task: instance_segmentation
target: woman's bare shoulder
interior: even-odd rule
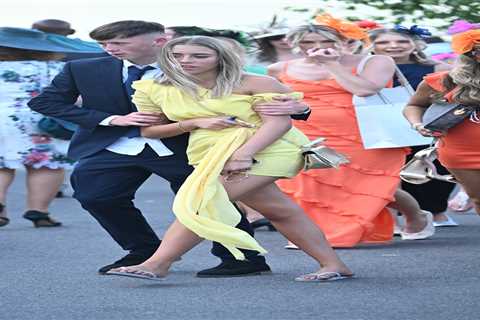
[[[286,63],[285,61],[281,61],[272,64],[268,66],[267,67],[267,71],[269,75],[275,75],[281,73],[282,69],[283,70]]]
[[[372,67],[381,69],[382,68],[387,67],[391,67],[395,66],[395,62],[394,62],[393,58],[390,57],[385,55],[374,55],[370,56],[359,56],[359,62],[363,60],[368,57],[368,60],[366,61],[365,68],[370,68]]]
[[[245,74],[243,78],[242,86],[241,91],[247,92],[250,94],[256,94],[270,92],[286,93],[292,91],[288,87],[283,84],[273,77],[265,75],[249,74]]]

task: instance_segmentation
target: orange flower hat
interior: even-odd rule
[[[329,27],[335,30],[339,33],[346,38],[350,39],[361,40],[367,42],[369,41],[369,37],[367,32],[354,23],[349,22],[345,21],[335,18],[329,14],[323,14],[315,17],[315,24]]]
[[[473,50],[476,44],[480,44],[480,29],[475,29],[464,32],[456,34],[452,37],[451,45],[454,52],[458,54],[463,54]]]

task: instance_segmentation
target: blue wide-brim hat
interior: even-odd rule
[[[34,29],[30,29],[7,27],[0,27],[0,47],[7,47],[21,49],[43,51],[51,52],[70,53],[74,52],[81,53],[100,53],[104,51],[98,44],[77,39],[68,38],[68,37],[56,34],[47,33]]]

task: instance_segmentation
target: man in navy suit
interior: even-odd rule
[[[119,21],[99,27],[91,32],[90,36],[101,44],[110,57],[72,61],[67,63],[62,71],[42,93],[30,101],[29,106],[40,113],[75,123],[79,126],[70,142],[69,157],[79,160],[72,174],[72,185],[75,191],[74,196],[81,204],[102,226],[123,249],[130,251],[126,256],[115,262],[99,269],[99,274],[105,274],[110,268],[139,264],[152,255],[160,244],[160,240],[151,228],[140,211],[133,204],[135,192],[152,173],[156,174],[169,181],[172,191],[176,192],[192,170],[186,159],[187,134],[159,140],[141,137],[139,128],[160,123],[163,119],[157,114],[137,111],[131,100],[132,89],[131,84],[135,80],[155,77],[160,71],[156,63],[156,51],[167,41],[162,24],[140,21]],[[219,266],[208,270],[206,276],[229,276],[255,274],[271,271],[265,259],[256,252],[244,251],[247,261],[238,261],[220,244],[214,243],[213,253],[223,260]],[[247,220],[243,217],[238,227],[253,234]],[[75,102],[80,95],[82,99],[82,107],[75,106]],[[293,105],[297,110],[303,107]]]

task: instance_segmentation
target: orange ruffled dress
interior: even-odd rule
[[[439,161],[447,168],[460,169],[480,169],[480,124],[471,121],[468,117],[463,122],[448,130],[447,134],[441,138],[438,150]],[[441,92],[445,91],[442,82],[443,78],[449,73],[447,72],[440,72],[431,74],[424,77],[425,82],[434,90]],[[450,102],[453,95],[453,91],[444,96]]]
[[[337,247],[351,247],[363,243],[384,243],[392,240],[393,232],[393,220],[386,206],[394,200],[394,194],[400,182],[399,175],[400,169],[404,165],[407,149],[400,148],[367,150],[363,148],[352,102],[352,94],[344,89],[334,80],[311,81],[295,79],[287,75],[285,70],[279,79],[293,89],[304,93],[304,101],[311,107],[312,113],[307,121],[294,121],[294,125],[302,131],[312,140],[318,137],[326,137],[326,145],[348,156],[350,163],[338,169],[326,169],[303,171],[294,178],[277,182],[281,189],[291,197],[305,210],[308,215],[321,229],[332,246]]]

